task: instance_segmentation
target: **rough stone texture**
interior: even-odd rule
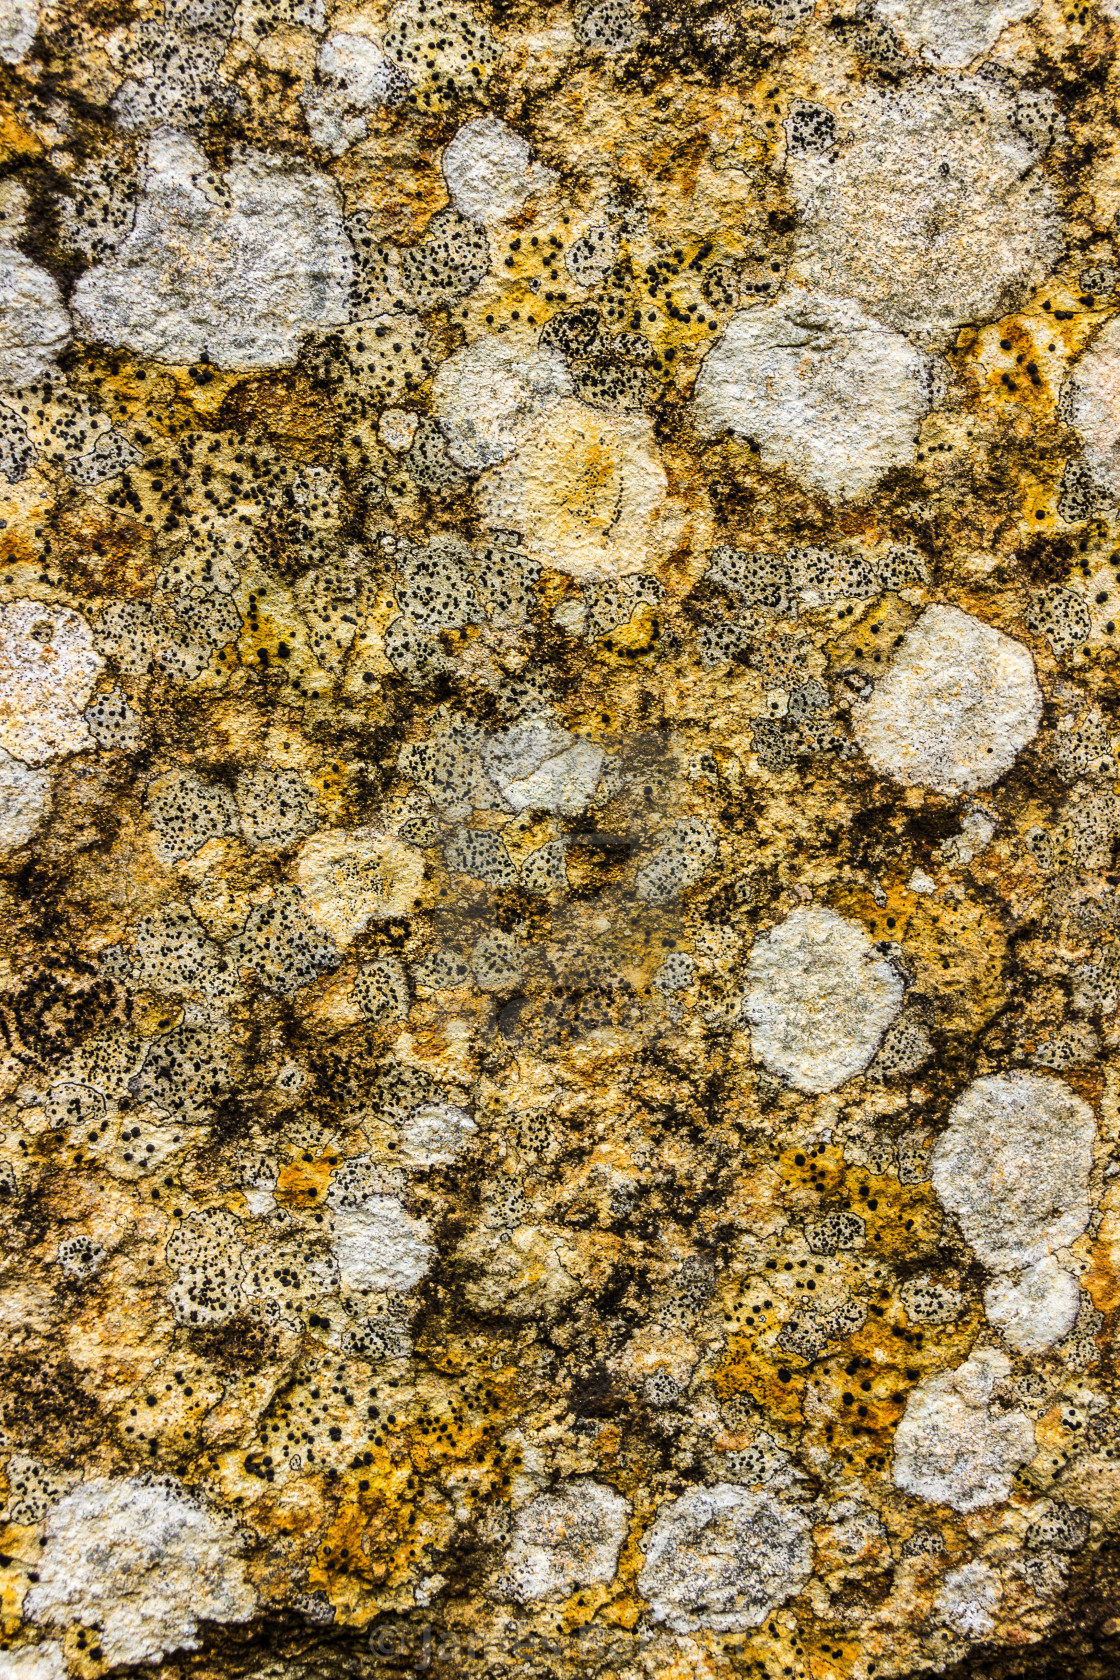
[[[3,1],[0,29],[0,1680],[384,1680],[403,1673],[502,1680],[1113,1680],[1120,1671],[1120,457],[1114,345],[1120,312],[1119,3],[1056,7],[1031,0],[469,0]]]

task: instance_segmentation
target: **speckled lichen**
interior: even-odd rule
[[[0,0],[0,1680],[329,1680],[405,1672],[582,1680],[871,1680],[1120,1673],[1120,1384],[1114,1347],[1120,1300],[1120,193],[1117,0],[471,0]]]

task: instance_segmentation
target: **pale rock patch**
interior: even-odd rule
[[[172,1478],[98,1478],[77,1487],[54,1505],[45,1522],[46,1545],[38,1562],[39,1580],[25,1599],[25,1614],[50,1628],[97,1624],[106,1662],[113,1666],[160,1661],[166,1652],[197,1648],[200,1621],[244,1622],[254,1613],[258,1597],[246,1578],[237,1529],[228,1519],[205,1508]]]
[[[71,322],[54,279],[13,246],[0,243],[0,385],[19,387],[40,380],[51,372],[58,354],[65,348],[71,333]]]
[[[515,1513],[513,1539],[503,1561],[496,1589],[504,1596],[525,1604],[553,1595],[567,1596],[578,1588],[610,1583],[615,1574],[622,1545],[626,1539],[631,1511],[630,1502],[610,1488],[584,1476],[561,1483],[557,1489],[533,1498]]]
[[[974,1560],[951,1571],[945,1576],[944,1584],[934,1597],[934,1607],[942,1620],[958,1634],[975,1639],[985,1639],[996,1627],[996,1614],[1002,1593],[999,1575],[982,1560]]]
[[[32,45],[39,27],[40,7],[36,0],[0,0],[0,62],[14,66],[24,60]]]
[[[984,1292],[984,1305],[989,1322],[1017,1352],[1026,1355],[1041,1353],[1065,1338],[1074,1329],[1080,1302],[1080,1292],[1076,1279],[1048,1255],[1020,1273],[996,1276]]]
[[[552,171],[533,163],[528,143],[499,118],[489,115],[471,119],[459,129],[442,154],[442,171],[452,203],[461,215],[485,224],[500,223],[517,214],[531,195],[547,191],[556,178]]]
[[[975,1079],[951,1109],[948,1128],[939,1137],[931,1155],[931,1177],[942,1206],[957,1219],[964,1236],[983,1263],[998,1272],[1022,1271],[1076,1240],[1086,1228],[1090,1215],[1089,1178],[1096,1127],[1092,1109],[1060,1079],[1047,1075],[1018,1071]]]
[[[440,365],[432,384],[432,407],[447,441],[447,451],[455,463],[476,474],[507,459],[555,403],[571,395],[572,386],[566,359],[559,350],[522,347],[492,335],[458,349]]]
[[[576,577],[613,577],[656,568],[660,556],[671,548],[678,525],[666,509],[668,482],[649,422],[645,418],[601,413],[572,398],[557,402],[510,458],[481,475],[476,498],[486,527],[520,532],[527,557]]]
[[[1062,405],[1083,446],[1085,461],[1098,485],[1114,495],[1120,495],[1120,317],[1113,317],[1104,326],[1074,366],[1062,395]]]
[[[40,766],[61,755],[90,748],[95,744],[83,712],[102,667],[89,625],[79,614],[67,608],[23,598],[0,606],[0,748],[31,766]]]
[[[55,1641],[46,1641],[39,1645],[21,1647],[0,1652],[0,1680],[66,1680],[67,1672],[61,1644]]]
[[[748,964],[744,1017],[750,1026],[752,1049],[768,1070],[806,1092],[831,1091],[867,1067],[903,1002],[904,984],[888,961],[877,951],[865,930],[824,905],[800,906],[754,945]]]
[[[502,789],[504,798],[514,811],[541,810],[563,815],[576,815],[586,811],[599,780],[604,756],[602,750],[590,741],[579,741],[566,750],[546,760],[528,775],[505,784]]]
[[[999,1413],[990,1406],[994,1389],[1010,1375],[1009,1358],[991,1347],[975,1351],[963,1365],[923,1381],[908,1396],[906,1409],[895,1433],[893,1481],[903,1491],[966,1513],[1007,1500],[1015,1472],[1035,1454],[1034,1429],[1027,1415],[1018,1409]]]
[[[1011,768],[1020,750],[1035,736],[1042,714],[1042,697],[1029,651],[1023,645],[954,606],[931,605],[906,633],[890,665],[866,702],[852,709],[856,740],[875,769],[908,786],[924,786],[945,794],[964,794],[992,784]]]
[[[364,112],[395,103],[406,87],[406,79],[388,59],[379,43],[368,35],[357,32],[335,32],[322,43],[318,57],[319,85],[305,84],[300,101],[314,142],[339,157],[369,132]]]
[[[652,1619],[682,1634],[708,1628],[721,1633],[741,1631],[759,1625],[770,1611],[799,1591],[811,1574],[811,1526],[801,1510],[769,1492],[754,1493],[735,1483],[718,1483],[710,1487],[698,1487],[661,1508],[642,1544],[647,1557],[637,1581],[639,1590],[649,1602]]]
[[[767,466],[783,468],[830,498],[855,497],[871,489],[891,467],[913,459],[917,427],[930,405],[928,358],[898,332],[874,319],[855,300],[797,287],[772,303],[736,314],[701,364],[695,384],[694,417],[701,436],[712,437],[724,431],[756,441]]]
[[[360,109],[376,108],[383,104],[400,81],[399,74],[388,60],[377,41],[362,33],[338,32],[328,37],[319,49],[318,68],[321,76],[338,86],[348,103]]]
[[[11,851],[27,843],[38,831],[50,808],[51,800],[50,776],[43,770],[30,768],[0,748],[0,850]]]
[[[434,1253],[426,1221],[411,1216],[397,1197],[374,1193],[353,1205],[335,1211],[332,1248],[344,1289],[405,1292],[415,1287],[429,1271]]]
[[[1040,139],[1029,139],[1015,123],[1015,98],[995,78],[935,77],[915,81],[898,90],[867,90],[842,110],[840,144],[826,150],[797,152],[788,160],[787,177],[799,218],[792,273],[807,284],[833,290],[856,301],[886,325],[943,346],[961,323],[999,316],[1045,276],[1062,254],[1065,243],[1057,198],[1036,167],[1045,147]]]
[[[150,139],[144,188],[133,227],[110,260],[84,273],[74,289],[72,305],[90,337],[172,364],[195,362],[205,353],[219,367],[265,367],[293,361],[303,335],[346,323],[354,260],[331,182],[320,174],[291,170],[271,155],[246,149],[238,154],[219,191],[207,180],[208,161],[193,141],[173,129],[160,129]]]
[[[481,766],[498,790],[532,774],[541,764],[565,751],[575,742],[576,738],[548,712],[535,712],[486,738],[479,753]]]
[[[419,425],[420,415],[415,410],[406,410],[394,407],[384,410],[379,421],[378,434],[381,442],[395,453],[404,454],[410,449]]]
[[[992,47],[1006,28],[1031,16],[1038,8],[1039,0],[878,0],[876,11],[879,17],[893,28],[907,47],[938,67],[953,69],[963,68]]]
[[[422,885],[424,865],[422,853],[393,837],[372,829],[322,831],[305,840],[296,859],[296,877],[309,917],[319,929],[329,934],[340,948],[345,948],[373,921],[411,913]]]
[[[401,1160],[423,1166],[451,1164],[460,1155],[477,1128],[469,1113],[457,1105],[446,1102],[420,1104],[410,1112],[401,1129]]]

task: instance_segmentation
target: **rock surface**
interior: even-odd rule
[[[1016,0],[717,3],[259,0],[0,1],[0,1680],[378,1680],[398,1673],[561,1680],[1031,1680],[1120,1674],[1120,1366],[1120,404],[1120,176],[1114,139],[1120,0],[1066,7]]]

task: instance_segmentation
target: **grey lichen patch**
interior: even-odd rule
[[[833,293],[791,290],[771,305],[734,316],[723,336],[706,356],[696,382],[696,424],[704,436],[727,430],[739,437],[759,441],[765,459],[834,498],[857,496],[872,488],[888,469],[911,458],[915,431],[929,404],[925,359],[903,334],[882,324],[849,299]]]
[[[126,1478],[95,1478],[62,1498],[53,1506],[45,1526],[46,1550],[26,1608],[32,1620],[59,1631],[97,1620],[102,1648],[111,1664],[159,1661],[167,1651],[195,1647],[201,1620],[245,1622],[256,1608],[257,1595],[246,1577],[236,1526],[225,1516],[209,1511],[175,1481],[141,1476]]]
[[[354,261],[330,183],[322,176],[286,169],[264,153],[246,153],[221,180],[210,174],[205,156],[185,134],[161,128],[150,141],[144,185],[133,227],[109,261],[84,275],[75,290],[72,304],[90,336],[167,362],[190,363],[204,356],[223,367],[260,367],[293,361],[303,333],[343,324]],[[182,243],[182,229],[191,228],[189,251]]]
[[[0,846],[9,851],[17,849],[32,840],[50,809],[51,797],[50,775],[44,770],[31,768],[0,748]]]
[[[610,1489],[589,1478],[575,1478],[549,1493],[533,1498],[515,1514],[513,1540],[503,1559],[496,1589],[504,1596],[525,1604],[552,1595],[569,1596],[576,1588],[608,1583],[613,1579],[631,1516],[629,1502]]]
[[[1001,1272],[1034,1265],[1075,1240],[1085,1228],[1090,1214],[1089,1181],[1096,1124],[1092,1111],[1063,1081],[1048,1075],[1016,1072],[981,1078],[968,1087],[951,1110],[949,1128],[939,1137],[932,1156],[932,1182],[944,1206],[960,1223],[964,1235],[982,1261]]]
[[[0,606],[0,745],[13,757],[35,766],[94,745],[83,712],[102,667],[88,623],[78,612],[28,599],[19,599]]]
[[[1010,1375],[1010,1362],[1004,1355],[984,1347],[956,1369],[926,1380],[913,1392],[895,1435],[893,1477],[897,1486],[925,1500],[943,1503],[965,1514],[1007,1499],[1015,1472],[1034,1455],[1034,1431],[1028,1416],[1018,1409],[999,1409],[992,1404],[996,1386]]]
[[[876,949],[864,930],[823,905],[798,908],[752,948],[743,1017],[750,1028],[752,1051],[770,1071],[804,1091],[829,1091],[866,1068],[902,1004],[904,985],[892,965]]]
[[[646,1558],[639,1577],[639,1587],[648,1599],[654,1619],[666,1623],[677,1632],[693,1632],[703,1628],[737,1632],[758,1625],[768,1613],[800,1590],[809,1576],[811,1564],[810,1526],[801,1510],[768,1492],[753,1493],[735,1483],[718,1483],[709,1488],[698,1488],[661,1508],[645,1540]]]
[[[148,790],[146,808],[157,856],[167,862],[191,856],[214,838],[236,834],[239,818],[237,802],[228,788],[189,772],[172,772],[156,780]]]
[[[842,114],[842,144],[831,150],[794,152],[789,165],[793,198],[800,212],[796,249],[797,270],[811,283],[837,290],[895,329],[942,340],[962,321],[997,316],[1046,273],[1063,249],[1056,195],[1037,165],[1042,147],[1014,122],[1015,105],[996,77],[974,77],[922,79],[899,90],[867,90]],[[953,12],[949,30],[959,29],[960,9]]]
[[[57,356],[65,347],[71,335],[71,322],[54,279],[15,247],[0,245],[0,373],[0,385],[18,388],[32,383],[53,371]]]
[[[1041,717],[1042,698],[1030,654],[1024,646],[955,607],[930,606],[904,638],[888,670],[867,701],[854,714],[857,740],[875,768],[908,786],[923,785],[946,794],[970,792],[993,784],[1011,767],[1018,752],[1033,738]]]

